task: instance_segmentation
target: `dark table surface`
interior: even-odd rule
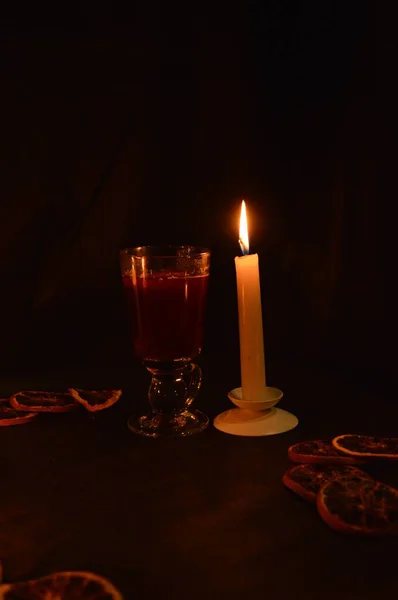
[[[2,492],[0,496],[0,553],[6,581],[40,576],[56,570],[88,569],[108,577],[119,587],[127,600],[144,597],[195,598],[349,599],[398,598],[398,580],[396,566],[398,539],[364,539],[336,534],[321,521],[315,509],[285,489],[280,480],[289,463],[286,450],[290,444],[303,439],[328,437],[345,431],[393,435],[398,415],[397,405],[388,398],[306,369],[275,365],[268,369],[269,383],[285,391],[281,406],[296,413],[300,420],[299,428],[283,435],[258,438],[241,438],[224,434],[212,428],[192,438],[168,440],[143,439],[129,432],[125,420],[139,400],[144,400],[149,377],[141,367],[133,364],[130,369],[91,369],[28,373],[3,377],[0,384],[1,396],[20,389],[62,389],[71,385],[88,387],[123,386],[125,393],[114,407],[93,416],[82,409],[71,414],[43,415],[27,425],[0,428],[0,458],[2,466]],[[205,380],[197,405],[212,417],[230,406],[225,393],[240,383],[236,365],[212,355],[202,358]],[[375,475],[398,486],[397,468],[385,467]]]

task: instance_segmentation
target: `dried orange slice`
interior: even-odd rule
[[[362,435],[347,434],[336,437],[332,440],[333,447],[338,451],[350,457],[357,458],[374,458],[398,460],[398,438],[389,438],[368,436]]]
[[[324,484],[333,479],[344,476],[351,477],[361,477],[365,478],[370,477],[363,471],[355,467],[348,465],[323,465],[301,464],[292,467],[284,474],[283,479],[284,485],[300,496],[309,501],[315,503],[316,501],[316,496],[318,492]]]
[[[36,600],[40,599],[47,600],[123,600],[122,595],[110,581],[102,577],[89,572],[70,571],[72,572],[60,572],[34,580],[22,582],[0,585],[0,600]]]
[[[322,487],[317,496],[317,508],[322,519],[332,528],[340,532],[367,535],[385,535],[398,534],[398,490],[373,479],[358,477],[341,477],[328,482]]]
[[[74,399],[85,407],[89,412],[96,412],[107,408],[115,404],[122,394],[122,390],[100,390],[94,391],[70,388],[69,392]]]
[[[27,413],[22,411],[18,411],[13,408],[9,406],[9,397],[4,399],[0,399],[0,426],[8,426],[17,425],[29,422],[33,420],[38,414],[34,412]]]
[[[69,393],[64,393],[40,391],[22,391],[13,395],[10,399],[10,404],[15,410],[27,412],[67,412],[77,406],[75,401]]]
[[[353,457],[342,454],[328,441],[324,440],[315,440],[313,441],[306,441],[297,443],[289,447],[288,451],[288,455],[291,461],[296,463],[305,464],[360,464],[361,461]]]

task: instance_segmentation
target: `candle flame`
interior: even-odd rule
[[[240,247],[243,255],[248,254],[249,252],[248,226],[247,225],[246,205],[244,200],[242,200],[241,213],[240,219],[239,240]]]

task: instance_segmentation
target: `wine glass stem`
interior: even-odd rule
[[[184,410],[187,391],[187,386],[183,376],[183,368],[173,369],[163,371],[152,369],[148,369],[152,376],[152,379],[148,394],[149,402],[154,412],[166,414],[172,414]]]

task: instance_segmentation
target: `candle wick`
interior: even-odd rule
[[[242,254],[243,255],[244,255],[248,254],[248,250],[246,250],[246,249],[240,238],[238,239],[239,243]]]

